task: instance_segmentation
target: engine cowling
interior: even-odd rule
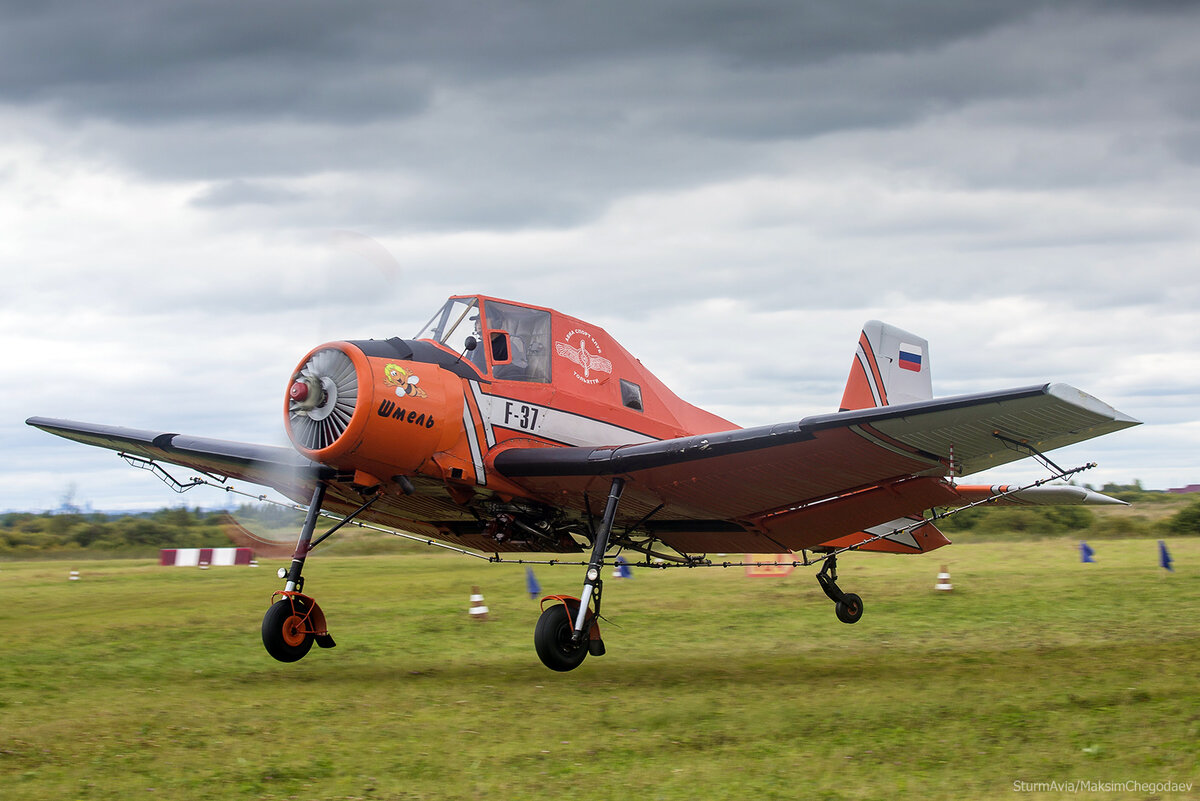
[[[310,351],[291,374],[285,404],[285,427],[295,447],[306,457],[339,469],[363,472],[383,481],[424,471],[438,475],[429,457],[450,447],[461,431],[462,399],[461,379],[435,365],[393,357],[370,355],[355,342],[329,342]]]

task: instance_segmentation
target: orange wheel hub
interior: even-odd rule
[[[282,635],[285,642],[290,646],[295,647],[301,645],[304,641],[306,634],[304,630],[304,618],[298,615],[294,614],[284,621],[282,628]]]

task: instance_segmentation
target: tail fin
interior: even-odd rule
[[[872,319],[864,325],[840,407],[844,411],[907,403],[932,399],[932,392],[928,345],[927,340],[891,325]]]

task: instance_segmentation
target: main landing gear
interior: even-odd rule
[[[843,592],[837,585],[836,554],[830,554],[824,561],[823,567],[816,577],[817,580],[826,594],[835,604],[835,614],[842,623],[853,624],[861,618],[863,611],[863,604],[861,598],[856,594]]]
[[[280,569],[280,578],[288,579],[284,590],[276,592],[272,597],[281,596],[278,600],[274,600],[264,616],[262,624],[262,639],[267,652],[280,662],[294,662],[304,657],[315,643],[321,648],[331,648],[336,645],[327,630],[323,612],[314,600],[301,592],[303,585],[302,569],[307,554],[313,546],[312,538],[326,490],[325,484],[318,482],[313,494],[289,570]]]
[[[548,596],[542,599],[543,611],[535,628],[534,637],[535,647],[541,661],[552,670],[567,672],[579,666],[588,655],[601,656],[605,651],[598,624],[602,591],[601,571],[617,509],[625,484],[624,478],[614,477],[603,517],[595,531],[591,555],[587,569],[581,598],[577,599],[569,596]]]
[[[535,648],[542,663],[554,671],[567,672],[578,667],[588,655],[601,656],[606,652],[600,635],[599,622],[603,585],[601,574],[618,508],[625,486],[624,478],[614,476],[603,516],[595,529],[581,597],[555,595],[543,597],[541,614],[534,631]],[[263,618],[262,637],[265,648],[272,657],[282,662],[295,662],[307,655],[314,643],[323,648],[336,646],[327,630],[324,615],[318,604],[303,592],[303,567],[307,555],[314,547],[381,497],[378,493],[314,542],[313,535],[326,492],[325,484],[317,483],[289,568],[280,570],[280,578],[286,578],[285,588],[274,593],[272,603]],[[848,625],[857,622],[863,613],[863,602],[857,594],[843,592],[837,584],[835,552],[828,555],[816,577],[824,592],[834,602],[837,618]]]

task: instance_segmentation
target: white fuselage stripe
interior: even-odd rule
[[[481,415],[485,438],[487,445],[489,449],[495,446],[496,442],[492,424],[488,414],[483,411],[488,406],[485,406],[484,395],[481,390],[479,382],[475,381],[468,381],[477,406],[481,411]]]
[[[480,485],[486,485],[486,477],[483,458],[476,432],[475,424],[467,398],[464,397],[463,412],[463,423],[466,433],[476,476],[476,483]]]
[[[558,443],[571,446],[611,446],[654,442],[656,438],[625,428],[582,415],[529,402],[480,392],[476,396],[485,431],[489,432],[489,447],[495,443],[493,427],[530,434]]]

